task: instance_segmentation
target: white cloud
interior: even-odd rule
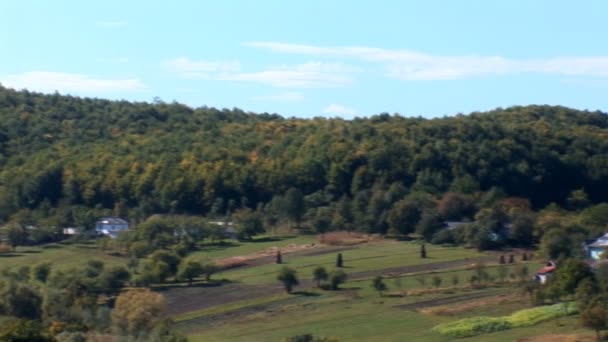
[[[309,62],[292,66],[282,66],[270,68],[262,71],[245,73],[235,73],[222,75],[217,79],[233,81],[244,81],[260,83],[282,88],[313,88],[334,87],[353,83],[350,74],[354,69],[345,66],[340,64],[329,64],[318,62]]]
[[[381,64],[385,68],[387,76],[404,80],[434,80],[457,79],[489,75],[500,75],[522,73],[534,73],[575,76],[594,77],[608,77],[608,56],[584,57],[560,57],[541,59],[513,59],[497,56],[479,56],[475,55],[451,56],[432,55],[408,50],[396,50],[359,46],[348,46],[326,47],[276,42],[247,42],[245,46],[263,49],[281,53],[340,58],[349,58],[367,62]]]
[[[304,95],[298,92],[285,92],[277,94],[260,96],[253,97],[253,100],[260,101],[283,102],[299,102],[304,100]]]
[[[139,79],[106,79],[94,78],[88,75],[56,72],[44,71],[31,71],[20,74],[10,75],[3,78],[2,83],[6,86],[18,89],[27,89],[35,91],[48,92],[52,92],[57,91],[67,93],[102,93],[132,91],[139,91],[147,88]]]
[[[323,113],[337,116],[350,118],[354,117],[357,113],[355,109],[347,107],[337,104],[331,104],[329,105],[323,109]]]
[[[212,61],[200,60],[198,61],[192,60],[186,57],[180,57],[164,62],[164,66],[183,77],[194,78],[213,78],[217,77],[217,74],[234,73],[240,71],[241,67],[239,62],[235,61]]]
[[[101,21],[96,21],[95,24],[97,26],[107,28],[120,28],[128,26],[126,25],[128,24],[124,21],[123,21],[103,20]]]
[[[338,63],[309,62],[295,65],[285,65],[270,67],[260,71],[243,71],[239,62],[235,61],[220,61],[192,60],[186,57],[181,57],[163,62],[165,67],[182,77],[193,78],[260,83],[281,88],[316,88],[341,86],[352,82],[351,74],[357,69]]]

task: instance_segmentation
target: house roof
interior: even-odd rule
[[[545,266],[537,271],[536,274],[546,274],[551,273],[556,270],[556,266]]]
[[[608,233],[606,233],[606,234],[600,237],[593,242],[588,245],[590,247],[608,248]]]
[[[121,218],[115,217],[104,217],[97,221],[98,224],[102,224],[119,225],[128,225],[128,222],[125,220]]]
[[[539,269],[536,273],[538,275],[548,274],[554,272],[556,269],[556,265],[553,261],[549,261],[545,266]]]

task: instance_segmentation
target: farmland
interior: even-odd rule
[[[420,243],[389,240],[381,240],[354,246],[330,246],[319,244],[315,236],[262,236],[250,242],[226,242],[216,245],[203,245],[190,256],[211,260],[244,259],[241,264],[215,274],[211,283],[197,278],[192,286],[181,283],[171,283],[155,287],[167,300],[169,313],[178,328],[192,341],[280,341],[286,337],[310,333],[316,336],[334,337],[342,341],[404,341],[446,341],[451,339],[432,330],[437,325],[475,316],[507,316],[517,311],[531,307],[530,300],[517,285],[523,268],[529,273],[540,266],[540,260],[521,262],[520,251],[506,252],[516,254],[514,264],[498,265],[499,252],[481,253],[471,249],[426,245],[427,258],[420,258]],[[110,265],[127,265],[128,259],[100,249],[94,244],[74,243],[70,244],[54,244],[41,247],[20,247],[17,252],[2,258],[2,268],[15,268],[50,260],[58,270],[80,266],[91,260],[101,260]],[[549,329],[553,333],[572,333],[577,320],[570,315],[526,327],[511,329],[462,339],[462,341],[503,341],[541,334]],[[337,292],[318,289],[312,278],[312,270],[319,265],[334,270],[337,252],[342,254],[348,279]],[[300,282],[292,294],[287,294],[276,278],[278,271],[285,266],[295,269]],[[472,285],[471,279],[476,273],[475,264],[482,264],[489,280]],[[380,294],[372,288],[372,277],[382,275],[388,289]],[[276,249],[284,251],[282,266],[275,263]],[[590,334],[582,329],[574,333]]]

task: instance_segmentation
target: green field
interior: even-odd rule
[[[325,255],[322,248],[283,254],[284,265],[277,265],[270,260],[257,266],[242,267],[221,272],[213,277],[226,280],[238,288],[268,289],[252,297],[244,296],[235,299],[230,296],[221,304],[176,313],[173,318],[179,329],[186,333],[191,341],[280,341],[289,336],[310,333],[320,336],[335,337],[342,341],[448,341],[451,339],[431,330],[438,324],[473,316],[503,316],[530,307],[529,300],[477,308],[451,315],[436,315],[424,314],[416,310],[417,306],[436,302],[438,306],[452,298],[462,296],[463,300],[446,306],[467,302],[468,295],[483,298],[512,293],[524,296],[513,280],[502,284],[495,283],[478,288],[470,288],[469,279],[475,273],[467,267],[481,257],[488,259],[486,270],[494,279],[498,278],[497,257],[458,247],[443,247],[427,245],[428,258],[420,259],[420,245],[412,242],[388,241],[358,246],[342,251],[346,273],[355,276],[348,280],[339,291],[326,291],[314,288],[310,281],[313,268],[321,264],[329,270],[334,269],[337,251],[330,250]],[[16,253],[0,256],[0,269],[32,265],[45,261],[52,262],[56,270],[80,266],[91,260],[101,260],[108,264],[126,264],[127,258],[112,255],[99,249],[94,243],[75,243],[71,244],[54,244],[41,247],[19,247]],[[316,243],[315,236],[270,237],[266,235],[251,242],[230,242],[217,246],[205,246],[191,255],[198,258],[214,259],[258,253],[269,248]],[[523,337],[550,333],[592,333],[577,326],[577,316],[551,320],[537,325],[461,339],[461,341],[514,341]],[[276,272],[283,266],[294,267],[304,285],[295,287],[296,294],[288,295],[282,291],[276,277]],[[377,274],[389,275],[384,279],[389,288],[382,297],[371,286],[371,278]],[[541,260],[527,263],[531,275],[540,264]],[[433,277],[441,278],[440,288],[433,289]],[[519,264],[507,265],[509,273],[514,273]],[[199,295],[204,302],[205,293],[203,286]],[[454,261],[462,261],[458,266],[450,267]],[[221,285],[214,293],[222,295]],[[402,268],[416,272],[398,272]],[[456,277],[458,281],[455,287],[452,280]]]
[[[51,262],[54,269],[65,269],[82,266],[90,260],[99,260],[108,265],[115,265],[126,264],[127,260],[125,257],[114,256],[100,249],[93,243],[77,243],[73,244],[50,244],[39,247],[27,246],[19,246],[15,253],[5,254],[0,255],[0,270],[8,268],[13,268],[23,266],[31,266],[43,262]]]

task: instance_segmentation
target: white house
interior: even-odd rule
[[[63,228],[62,232],[63,232],[64,235],[79,235],[80,233],[80,229],[72,227],[67,227],[69,228]]]
[[[98,234],[105,235],[114,238],[121,232],[125,231],[129,229],[129,223],[125,220],[121,218],[115,217],[104,217],[96,222],[95,229]]]
[[[606,234],[600,237],[586,246],[586,248],[588,252],[589,257],[594,260],[600,260],[603,253],[607,250],[608,250],[608,233],[606,233]]]

